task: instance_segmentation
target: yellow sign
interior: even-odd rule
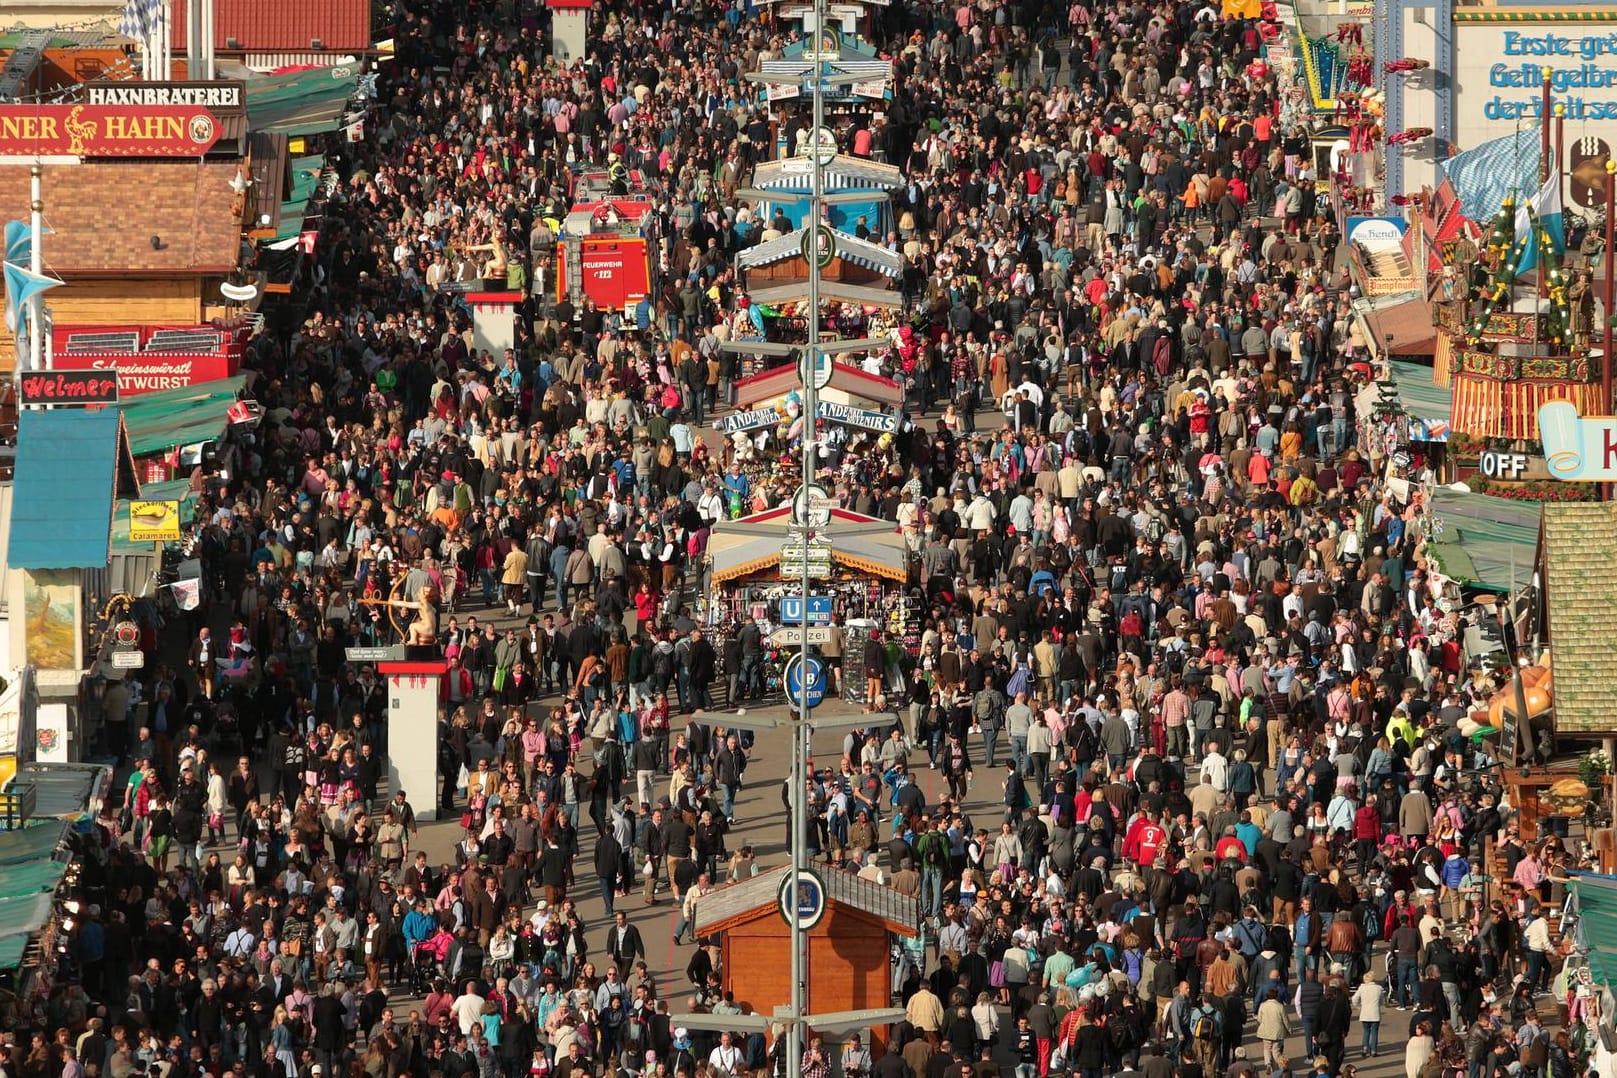
[[[131,543],[152,542],[171,542],[180,540],[179,501],[133,501],[130,508],[130,539]]]

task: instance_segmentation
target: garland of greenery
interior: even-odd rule
[[[1532,216],[1532,225],[1536,232],[1539,251],[1540,270],[1550,302],[1542,317],[1540,338],[1548,340],[1557,352],[1563,348],[1569,333],[1570,315],[1566,276],[1562,271],[1561,256],[1555,249],[1553,239],[1548,228],[1536,214]]]
[[[1516,277],[1516,267],[1520,252],[1515,245],[1514,229],[1515,203],[1513,197],[1507,197],[1491,225],[1485,250],[1489,263],[1495,267],[1489,280],[1477,289],[1473,301],[1479,301],[1476,312],[1469,327],[1468,340],[1473,347],[1479,343],[1496,307],[1508,295]]]
[[[1477,290],[1473,299],[1479,302],[1467,335],[1471,346],[1479,344],[1496,308],[1509,297],[1526,244],[1517,243],[1514,231],[1515,207],[1513,198],[1507,198],[1491,226],[1485,250],[1495,268],[1489,280]],[[1570,307],[1561,256],[1555,249],[1550,232],[1538,215],[1529,213],[1529,227],[1536,236],[1540,266],[1550,303],[1540,317],[1540,339],[1550,344],[1558,351],[1565,346],[1570,327]]]

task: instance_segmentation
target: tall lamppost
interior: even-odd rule
[[[779,75],[751,74],[749,80],[766,83],[811,84],[811,125],[804,149],[810,176],[801,253],[807,265],[807,340],[801,348],[771,342],[735,341],[721,347],[737,353],[794,358],[800,375],[803,418],[801,485],[792,503],[793,542],[783,554],[782,570],[801,577],[798,597],[799,651],[787,668],[786,689],[792,715],[779,719],[738,716],[726,719],[727,725],[786,733],[790,738],[790,870],[784,882],[793,897],[818,883],[808,860],[807,842],[810,739],[814,730],[861,728],[871,725],[868,716],[852,715],[823,720],[811,718],[824,688],[823,666],[810,650],[815,564],[830,550],[828,507],[822,504],[814,481],[818,456],[818,393],[830,380],[832,355],[886,346],[886,339],[821,341],[821,272],[835,258],[835,240],[822,218],[828,204],[869,200],[865,193],[825,194],[825,170],[838,153],[834,138],[825,125],[825,87],[865,81],[861,75],[835,73],[830,67],[840,56],[823,52],[823,42],[840,40],[839,35],[825,34],[826,0],[814,0],[813,33],[806,40],[802,69]],[[774,1022],[784,1027],[786,1038],[785,1074],[800,1075],[806,1031],[811,1027],[827,1030],[887,1024],[902,1018],[903,1010],[881,1008],[816,1016],[808,1014],[808,926],[788,912],[789,901],[780,903],[790,923],[790,1002],[771,1016],[737,1016],[716,1020],[706,1016],[692,1021],[706,1028],[748,1030]],[[803,195],[743,188],[738,195],[774,201],[805,201]]]

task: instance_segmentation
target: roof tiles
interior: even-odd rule
[[[278,3],[261,0],[216,0],[214,33],[216,50],[234,52],[298,52],[312,49],[311,41],[320,40],[324,51],[338,53],[367,50],[371,43],[370,0],[306,0],[300,3]],[[173,0],[173,50],[177,56],[187,48],[187,0]],[[233,37],[239,46],[233,49],[228,43]]]
[[[1613,732],[1617,725],[1612,716],[1608,686],[1612,641],[1617,638],[1617,505],[1610,503],[1546,503],[1543,507],[1543,536],[1547,615],[1551,634],[1556,729],[1566,734]]]

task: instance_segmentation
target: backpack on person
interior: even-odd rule
[[[1203,1008],[1195,1013],[1192,1017],[1190,1027],[1192,1037],[1197,1040],[1208,1041],[1216,1040],[1218,1033],[1216,1016],[1214,1012],[1209,1009]]]

